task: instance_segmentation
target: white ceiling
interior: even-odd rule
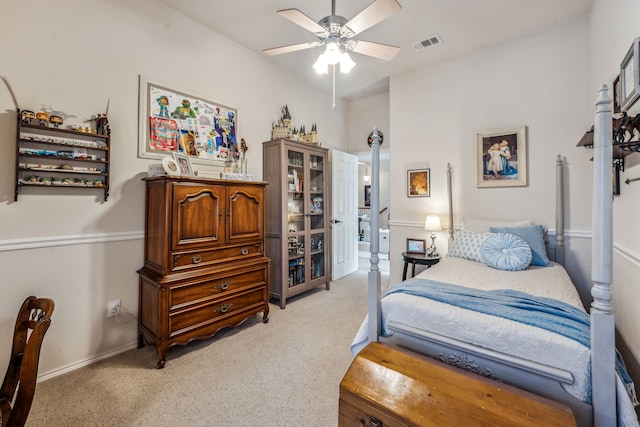
[[[399,46],[401,50],[392,61],[388,62],[353,53],[352,57],[358,65],[348,74],[336,74],[336,97],[354,98],[387,90],[390,76],[460,56],[483,47],[501,43],[550,28],[588,15],[593,0],[398,0],[402,7],[400,12],[357,35],[356,39]],[[199,0],[159,0],[159,1],[264,57],[305,80],[331,92],[332,75],[317,75],[312,66],[320,52],[319,48],[311,49],[270,57],[262,53],[263,49],[318,40],[313,34],[276,14],[276,10],[296,8],[315,21],[331,14],[331,0],[241,0],[225,1]],[[336,14],[350,19],[374,0],[336,0]],[[440,45],[415,52],[411,45],[436,34],[443,40]]]

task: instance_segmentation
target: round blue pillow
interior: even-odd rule
[[[507,233],[494,233],[487,237],[482,244],[480,250],[482,261],[489,266],[500,270],[515,271],[526,269],[530,264],[532,260],[532,254],[531,249],[527,243],[521,238],[513,234]]]

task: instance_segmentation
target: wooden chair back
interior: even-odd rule
[[[0,391],[0,410],[2,417],[2,427],[13,427],[24,426],[30,410],[35,392],[40,350],[46,332],[50,325],[50,319],[55,307],[54,301],[47,298],[38,298],[31,296],[25,300],[20,309],[16,320],[10,361]]]

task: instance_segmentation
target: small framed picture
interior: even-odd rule
[[[414,170],[407,170],[407,197],[430,197],[430,169],[418,169]]]
[[[193,176],[194,174],[190,158],[188,155],[173,152],[172,154],[174,159],[179,166],[180,170],[180,176]]]
[[[425,254],[426,250],[426,241],[425,239],[421,239],[407,238],[406,248],[406,252],[408,253]]]
[[[371,186],[369,185],[364,185],[364,205],[365,207],[369,207],[370,206],[371,198]]]
[[[485,131],[476,133],[477,187],[508,187],[527,186],[527,162],[526,157],[527,147],[525,126]]]
[[[636,38],[625,56],[620,66],[620,107],[621,111],[627,111],[636,101],[640,96],[640,38]]]
[[[612,85],[613,91],[613,113],[618,114],[621,112],[621,100],[620,102],[621,96],[620,75],[618,75],[614,80]]]

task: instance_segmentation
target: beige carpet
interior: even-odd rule
[[[366,304],[368,260],[361,260],[359,271],[333,283],[329,292],[322,287],[290,300],[285,310],[272,303],[268,324],[261,323],[261,315],[237,328],[223,332],[212,339],[172,348],[168,351],[166,368],[160,370],[154,369],[157,361],[154,346],[133,350],[38,384],[35,398],[27,426],[333,426],[337,426],[339,383],[353,359],[348,348],[366,313]],[[388,285],[388,261],[381,261],[383,288]]]

